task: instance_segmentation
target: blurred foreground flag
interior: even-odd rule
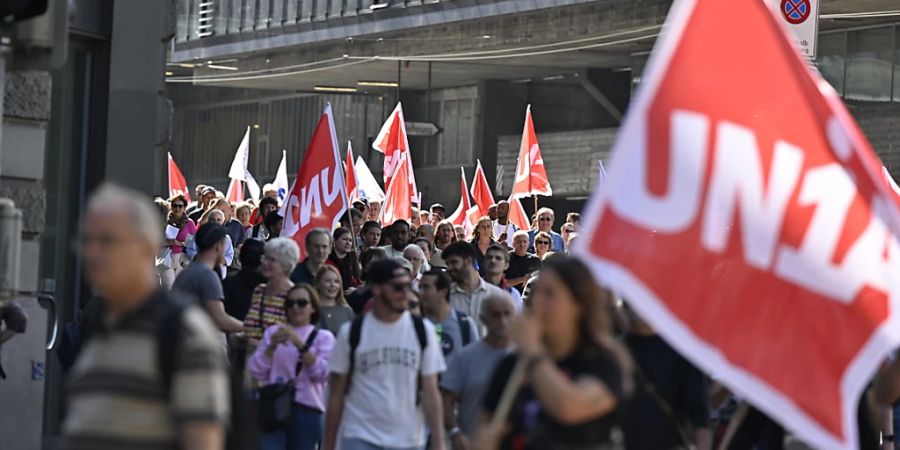
[[[598,278],[623,296],[674,347],[735,392],[818,449],[857,449],[857,405],[862,391],[890,350],[900,343],[897,279],[900,269],[900,250],[896,239],[898,202],[881,172],[881,164],[833,89],[798,54],[791,39],[761,0],[676,0],[615,144],[608,179],[586,206],[584,244],[575,251],[588,261]]]

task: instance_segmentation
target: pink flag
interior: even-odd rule
[[[514,224],[521,230],[527,230],[531,229],[531,224],[523,207],[519,199],[511,196],[508,201],[509,205],[509,214],[508,218],[509,222]]]
[[[244,190],[243,183],[240,179],[232,178],[229,185],[226,195],[226,200],[233,204],[244,201]]]
[[[461,225],[465,226],[468,212],[471,207],[468,188],[465,176],[464,170],[461,166],[461,197],[460,202],[456,210],[447,219],[455,225]]]

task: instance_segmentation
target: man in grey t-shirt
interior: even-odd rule
[[[495,295],[485,299],[482,305],[480,319],[486,328],[486,333],[482,340],[473,344],[458,352],[439,383],[443,393],[445,425],[454,448],[470,448],[469,442],[474,431],[476,417],[484,393],[488,387],[494,370],[501,359],[511,351],[512,343],[509,333],[509,326],[513,317],[516,313],[516,307],[508,296]]]
[[[424,273],[419,283],[420,298],[424,315],[435,325],[435,329],[440,338],[441,347],[447,366],[451,364],[454,357],[466,346],[478,340],[477,326],[473,318],[451,308],[449,304],[449,293],[451,282],[448,274],[441,270],[435,269]]]
[[[198,253],[193,262],[180,273],[173,284],[172,290],[187,296],[196,302],[207,312],[214,323],[223,333],[222,337],[223,345],[226,341],[224,333],[235,333],[243,331],[243,323],[227,314],[224,307],[224,294],[221,280],[214,270],[224,263],[224,257],[227,244],[227,233],[223,226],[212,223],[207,223],[198,230],[195,237]]]

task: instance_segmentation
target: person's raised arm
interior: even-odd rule
[[[243,323],[227,314],[224,308],[224,302],[218,299],[204,301],[204,308],[210,316],[219,329],[227,333],[238,333],[244,331]]]

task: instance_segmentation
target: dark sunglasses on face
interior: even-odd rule
[[[550,242],[541,240],[542,241],[536,241],[536,245],[550,245]]]
[[[183,204],[172,204],[172,209],[180,209],[185,208],[185,205]]]
[[[310,301],[305,299],[296,300],[286,299],[283,306],[287,309],[294,308],[292,307],[304,308],[310,304]]]

